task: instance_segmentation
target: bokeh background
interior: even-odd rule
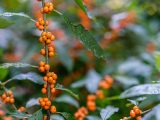
[[[49,29],[56,37],[55,45],[57,53],[55,57],[50,60],[50,63],[54,72],[58,74],[58,82],[76,93],[80,96],[80,100],[78,101],[70,97],[69,95],[62,92],[61,91],[57,93],[57,99],[60,98],[55,103],[57,107],[58,111],[65,111],[74,114],[78,106],[83,106],[86,102],[86,97],[89,93],[93,93],[97,88],[97,82],[106,75],[110,75],[113,77],[114,81],[112,88],[105,91],[106,97],[102,105],[100,100],[97,102],[98,106],[103,108],[108,105],[113,105],[119,108],[119,112],[113,115],[109,120],[116,120],[129,115],[129,111],[132,106],[127,99],[113,100],[106,100],[108,98],[119,95],[125,90],[136,85],[155,82],[159,82],[159,73],[155,65],[154,52],[159,50],[160,38],[160,8],[159,10],[160,0],[82,0],[87,7],[88,11],[88,17],[76,4],[73,0],[53,0],[56,10],[57,10],[63,13],[75,24],[82,24],[86,29],[90,31],[99,44],[105,51],[107,55],[107,60],[97,58],[89,51],[84,46],[70,31],[62,18],[55,13],[54,12],[47,17],[50,24]],[[0,29],[0,64],[7,63],[19,62],[28,63],[34,65],[38,65],[39,61],[43,59],[39,52],[42,46],[38,41],[40,33],[35,27],[33,22],[25,18],[17,16],[5,18],[11,20],[15,23],[6,29]],[[22,12],[29,15],[35,20],[41,16],[39,11],[41,4],[35,0],[0,0],[0,13],[7,12],[15,12],[17,13]],[[26,106],[26,102],[33,98],[37,98],[41,96],[41,86],[30,81],[24,80],[26,81],[13,81],[8,84],[7,87],[13,89],[16,99],[16,104],[20,107],[21,105]],[[36,69],[24,68],[11,68],[9,69],[0,69],[0,80],[5,81],[10,78],[21,73],[35,72],[37,75],[41,75]],[[142,101],[141,107],[143,110],[151,108],[155,106],[160,102],[160,95],[149,95]],[[148,115],[144,120],[160,120],[157,116],[160,112],[156,110],[155,114]],[[89,114],[93,116],[99,116],[99,112]]]

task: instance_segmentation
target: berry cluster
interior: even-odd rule
[[[83,119],[87,116],[85,115],[88,115],[88,110],[84,107],[79,108],[78,110],[74,115],[76,119],[77,120],[85,120]]]
[[[87,96],[87,100],[86,107],[87,105],[87,110],[90,111],[94,112],[96,109],[96,99],[104,99],[105,97],[104,93],[102,89],[106,90],[106,86],[105,88],[100,85],[103,83],[104,87],[107,83],[107,86],[110,86],[108,87],[107,88],[108,91],[109,87],[110,89],[113,83],[113,78],[112,77],[107,75],[108,76],[103,77],[105,78],[100,82],[99,88],[100,87],[96,92],[95,94],[89,95]],[[84,120],[85,116],[83,117],[81,117],[79,118],[80,115],[78,114],[81,108],[75,113],[75,116],[76,120]]]
[[[51,34],[53,33],[49,32],[42,32],[40,39],[39,37],[39,42],[42,43],[49,44],[47,45],[51,44],[52,41],[55,40],[55,36]]]
[[[50,70],[50,65],[45,63],[46,62],[41,61],[39,64],[39,71],[41,72],[45,72],[49,70]]]
[[[56,107],[55,106],[51,106],[52,103],[51,102],[47,97],[43,97],[45,98],[41,98],[40,97],[39,102],[42,108],[46,110],[50,110],[51,113],[55,113],[56,111]]]
[[[107,75],[108,76],[105,76],[103,80],[99,83],[99,87],[103,89],[110,89],[113,83],[113,78],[111,76]]]
[[[43,30],[39,39],[39,42],[43,45],[43,49],[40,50],[40,54],[44,56],[45,58],[45,62],[41,61],[39,64],[39,71],[45,73],[43,79],[45,83],[42,88],[41,92],[47,96],[39,99],[39,102],[41,106],[44,110],[47,110],[47,116],[44,116],[43,120],[49,120],[50,118],[49,112],[51,113],[55,113],[56,111],[56,107],[54,106],[52,106],[52,97],[54,97],[56,91],[55,86],[57,78],[57,76],[54,72],[50,72],[50,65],[48,63],[48,57],[53,57],[55,53],[55,49],[53,44],[52,46],[52,42],[55,40],[55,36],[52,33],[47,31],[48,29],[48,21],[46,19],[46,15],[44,14],[47,14],[53,11],[54,8],[52,3],[48,2],[42,1],[42,5],[41,12],[43,15],[44,20],[40,18],[36,23],[36,27],[40,30]],[[37,0],[40,1],[42,0]]]
[[[55,53],[55,50],[53,46],[49,46],[48,49],[48,57],[53,57]],[[41,49],[40,54],[44,56],[46,55],[45,49]]]
[[[47,75],[43,77],[43,80],[51,84],[55,84],[57,79],[57,75],[53,72],[49,72],[46,74]]]
[[[94,95],[88,95],[87,98],[87,106],[88,110],[93,111],[97,110],[96,109],[96,102],[95,104],[96,96]]]
[[[49,22],[47,21],[45,21],[41,18],[39,18],[37,22],[36,21],[35,26],[40,30],[44,30],[46,26],[46,29],[48,29],[48,26]]]
[[[41,13],[47,13],[45,14],[51,13],[54,9],[53,4],[49,2],[47,2],[45,3],[43,8],[41,8]]]
[[[142,111],[140,110],[138,106],[134,106],[132,110],[130,112],[130,117],[135,118],[137,119],[135,120],[141,120],[142,119],[140,115],[141,115]]]
[[[1,99],[3,103],[8,103],[13,104],[15,101],[12,91],[6,91],[8,92],[4,92],[1,97]]]

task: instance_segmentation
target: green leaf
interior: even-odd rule
[[[79,103],[72,97],[68,95],[63,95],[55,99],[56,102],[60,102],[69,104],[74,106],[78,108],[79,107]]]
[[[65,47],[64,43],[59,41],[58,41],[54,44],[56,44],[56,49],[58,53],[59,58],[62,63],[68,70],[69,71],[71,71],[73,67],[73,61],[69,55],[68,55],[67,51],[68,51]]]
[[[157,52],[154,52],[155,63],[156,67],[158,70],[159,72],[160,70],[160,52],[156,51]]]
[[[78,37],[87,49],[93,52],[96,57],[105,59],[106,57],[106,55],[104,51],[99,45],[96,40],[95,40],[90,32],[86,30],[85,29],[82,25],[78,24],[80,25],[76,25],[72,24],[72,23],[66,16],[62,15],[65,21],[65,22],[73,33],[74,33],[76,37]]]
[[[103,120],[97,116],[93,115],[88,115],[90,116],[86,116],[87,120]]]
[[[118,112],[119,108],[118,108],[111,106],[107,106],[107,107],[101,110],[100,113],[102,120],[106,120],[112,116],[115,112]]]
[[[36,21],[32,19],[29,15],[22,13],[15,13],[9,12],[5,12],[1,14],[0,15],[1,16],[10,17],[14,16],[18,16],[27,18],[34,22]]]
[[[57,84],[56,87],[57,90],[61,90],[66,92],[70,94],[77,99],[79,99],[79,96],[71,91],[71,90],[64,88],[63,85]]]
[[[57,114],[59,114],[63,116],[66,120],[75,120],[71,114],[70,113],[62,112],[57,112]]]
[[[43,118],[42,109],[39,110],[32,115],[32,116],[27,119],[29,120],[43,120]]]
[[[3,18],[0,18],[0,30],[2,28],[6,28],[12,25],[13,24],[15,23],[11,21]]]
[[[133,87],[128,89],[121,93],[120,97],[122,98],[126,98],[139,96],[146,95],[151,95],[160,94],[160,84],[144,84],[142,85],[135,86]]]
[[[40,85],[45,83],[43,82],[45,81],[43,81],[41,76],[36,73],[30,72],[29,73],[21,74],[19,74],[10,79],[10,81],[15,80],[29,80],[37,84],[41,84]]]
[[[22,113],[18,111],[13,111],[15,112],[8,112],[7,115],[9,115],[13,117],[21,119],[26,118],[28,118],[32,116],[32,115],[24,113]]]
[[[0,68],[0,80],[2,80],[7,76],[8,72],[8,70],[6,69]]]
[[[19,68],[24,67],[22,68],[28,67],[39,68],[36,66],[24,63],[3,63],[5,64],[1,64],[0,67],[1,68],[8,68],[12,67]]]
[[[26,108],[33,107],[31,106],[39,105],[39,100],[38,102],[39,98],[31,98],[28,102],[27,100],[26,107]]]
[[[85,5],[84,5],[82,0],[74,0],[81,9],[86,13],[87,13],[87,9]]]

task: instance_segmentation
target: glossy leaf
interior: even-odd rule
[[[29,120],[43,120],[43,118],[42,109],[39,110],[32,115],[32,116],[27,119]]]
[[[3,18],[0,18],[0,29],[9,27],[10,26],[14,24],[15,23],[11,21]]]
[[[3,63],[5,64],[1,64],[0,67],[1,68],[11,68],[9,67],[22,68],[28,67],[39,68],[36,66],[25,63]]]
[[[122,97],[120,98],[126,98],[139,96],[143,95],[147,95],[160,94],[160,84],[143,84],[145,85],[141,85],[135,86],[126,90],[123,92],[122,92],[120,96]]]
[[[18,16],[27,18],[34,22],[36,21],[34,20],[28,15],[24,13],[15,13],[9,12],[5,12],[1,14],[0,15],[1,16],[9,17],[14,16]]]
[[[28,118],[32,116],[33,115],[25,114],[27,113],[23,113],[16,111],[12,112],[8,112],[7,114],[13,117],[21,119],[26,118]]]
[[[64,88],[63,85],[57,84],[56,87],[57,90],[61,90],[64,91],[68,93],[77,99],[79,99],[79,96],[71,91],[71,90]]]
[[[84,5],[82,0],[74,0],[81,9],[86,13],[87,13],[87,9],[85,5]]]
[[[39,100],[38,102],[39,98],[31,98],[28,102],[27,100],[26,107],[26,108],[31,107],[37,105],[39,105]]]
[[[74,106],[78,108],[79,107],[79,103],[72,97],[68,95],[63,95],[55,99],[56,102],[60,102],[69,104]]]
[[[115,112],[118,112],[119,108],[118,108],[111,106],[107,106],[107,107],[101,110],[100,113],[102,120],[106,120],[112,116]]]
[[[10,79],[13,80],[29,80],[37,84],[41,84],[40,85],[44,83],[44,81],[43,81],[41,76],[36,73],[30,72],[29,73],[19,74],[15,76],[12,78]]]
[[[104,51],[99,45],[97,41],[95,40],[90,32],[86,30],[85,29],[82,25],[78,24],[80,25],[76,25],[72,24],[72,22],[65,16],[63,16],[64,19],[66,24],[67,24],[70,29],[75,35],[77,37],[78,37],[87,49],[93,52],[93,53],[96,57],[105,59],[106,57],[106,55]]]

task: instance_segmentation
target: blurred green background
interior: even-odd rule
[[[129,112],[133,105],[126,99],[107,100],[107,98],[112,98],[121,94],[125,90],[133,86],[141,84],[159,83],[159,71],[155,66],[160,64],[154,58],[156,52],[159,56],[158,52],[160,41],[160,7],[159,9],[160,1],[158,0],[85,0],[83,1],[87,8],[88,17],[73,0],[53,0],[56,9],[67,16],[74,24],[82,24],[86,29],[90,31],[95,39],[104,50],[107,55],[107,59],[100,59],[95,57],[92,52],[88,51],[86,47],[76,38],[65,23],[64,19],[54,12],[46,17],[50,21],[49,30],[56,36],[56,40],[55,44],[57,53],[54,58],[50,59],[50,63],[54,72],[58,74],[58,82],[76,93],[80,96],[80,100],[78,101],[73,98],[66,98],[71,96],[63,92],[57,92],[57,98],[61,100],[55,100],[54,104],[56,104],[58,111],[67,112],[73,114],[76,112],[78,106],[85,106],[86,102],[86,97],[88,94],[96,91],[98,85],[97,80],[101,79],[106,75],[111,75],[114,79],[114,84],[110,90],[105,90],[106,99],[97,101],[97,108],[104,108],[108,105],[112,105],[119,108],[119,111],[109,118],[109,120],[117,120],[125,116],[129,116]],[[40,33],[35,27],[33,22],[24,17],[16,16],[10,17],[2,17],[8,20],[14,22],[14,24],[5,29],[0,29],[0,64],[17,62],[28,63],[37,66],[40,60],[45,59],[38,53],[42,47],[38,40]],[[16,104],[19,108],[21,105],[26,106],[26,102],[33,98],[37,98],[41,96],[41,85],[26,80],[24,81],[13,81],[7,84],[7,88],[13,89],[16,100]],[[0,0],[0,13],[9,12],[24,13],[30,16],[34,19],[37,20],[41,15],[39,11],[41,4],[35,0]],[[160,95],[142,95],[144,96],[128,98],[130,99],[138,101],[142,110],[149,109],[155,107],[152,111],[144,116],[144,120],[160,120],[159,116],[160,112],[159,110],[160,106],[158,104],[160,100]],[[0,68],[0,80],[5,81],[19,74],[25,74],[29,72],[35,72],[37,76],[41,75],[35,68],[16,68],[4,69]],[[95,112],[91,112],[89,115],[93,117],[89,119],[94,120],[96,115],[100,118],[99,109]],[[91,87],[87,85],[91,83]],[[157,60],[160,57],[156,56]]]

